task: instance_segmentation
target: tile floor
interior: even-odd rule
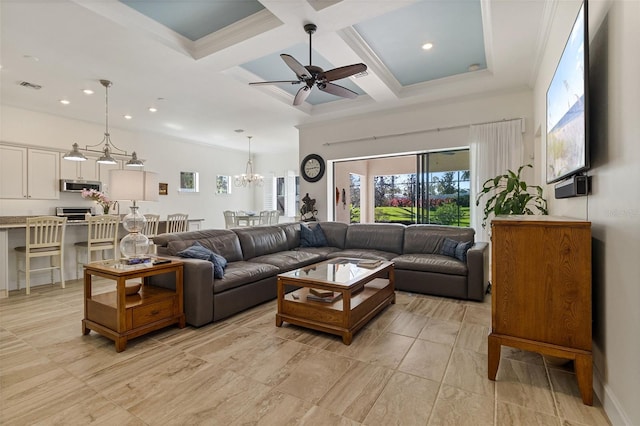
[[[0,299],[0,424],[22,425],[81,424],[138,425],[204,424],[209,425],[475,425],[606,425],[610,424],[597,398],[593,407],[582,405],[571,364],[554,368],[539,355],[504,347],[496,382],[487,379],[487,336],[490,326],[490,301],[475,303],[398,292],[396,301],[356,335],[350,347],[342,344],[340,338],[285,324],[282,328],[275,327],[275,300],[222,321],[198,329],[170,327],[129,342],[126,352],[116,353],[112,342],[93,332],[87,336],[80,334],[83,309],[81,282],[73,280],[64,290],[53,286],[35,287],[29,297],[13,292],[8,299]],[[103,290],[113,284],[102,282]]]

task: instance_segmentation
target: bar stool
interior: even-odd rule
[[[178,213],[174,214],[170,214],[167,216],[166,233],[186,232],[188,229],[188,214]]]
[[[158,230],[160,215],[156,214],[144,214],[146,221],[145,225],[141,233],[146,236],[151,240],[158,234]]]
[[[55,216],[42,216],[40,217],[27,218],[26,231],[26,246],[20,246],[15,248],[17,259],[17,273],[16,277],[18,290],[20,290],[20,282],[19,275],[21,271],[25,274],[26,294],[30,295],[30,280],[32,272],[36,272],[49,270],[51,273],[51,282],[54,283],[53,270],[58,268],[60,275],[61,288],[65,288],[64,271],[64,240],[67,218]],[[49,257],[50,266],[39,268],[31,269],[31,259],[37,257]]]
[[[86,264],[92,261],[92,252],[100,252],[101,260],[114,260],[119,258],[118,236],[119,220],[119,216],[115,215],[104,215],[92,216],[87,214],[86,217],[88,229],[88,237],[87,241],[77,242],[74,245],[76,249],[76,278],[79,278],[79,269],[84,263],[79,259],[83,252],[86,256]],[[104,257],[104,250],[113,250],[113,257],[106,259]]]

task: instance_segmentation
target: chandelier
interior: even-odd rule
[[[264,179],[265,178],[261,175],[253,172],[253,166],[251,156],[251,140],[252,136],[248,136],[249,142],[249,158],[246,165],[245,173],[238,175],[234,176],[234,185],[238,187],[245,187],[251,184],[255,184],[257,186],[262,186]]]
[[[108,90],[112,86],[112,82],[108,80],[100,80],[100,82],[105,88],[105,130],[103,139],[100,143],[93,145],[86,145],[85,148],[79,148],[78,143],[73,143],[71,151],[63,156],[64,160],[79,161],[86,161],[87,159],[81,151],[101,153],[102,155],[98,158],[97,163],[104,164],[117,164],[117,161],[110,155],[113,152],[118,155],[131,157],[124,165],[131,167],[143,167],[145,163],[139,160],[135,151],[129,155],[126,151],[120,149],[111,142],[109,130]],[[103,143],[104,147],[101,149],[90,149]]]

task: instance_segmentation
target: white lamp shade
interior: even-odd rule
[[[155,201],[159,200],[158,181],[157,173],[135,170],[110,170],[110,177],[109,196],[115,200]]]

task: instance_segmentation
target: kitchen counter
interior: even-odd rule
[[[25,231],[27,218],[37,216],[0,216],[0,298],[8,297],[8,291],[17,289],[16,265],[15,247],[25,246]],[[65,274],[65,280],[71,280],[76,279],[76,266],[75,262],[76,256],[74,243],[87,240],[87,221],[73,221],[67,223],[64,248]],[[50,274],[33,274],[31,286],[35,286],[50,283]],[[189,230],[195,230],[200,229],[204,219],[189,219]],[[119,236],[123,237],[127,232],[120,223]],[[166,221],[160,221],[159,231],[166,229]],[[43,262],[47,259],[33,259],[37,262]]]

